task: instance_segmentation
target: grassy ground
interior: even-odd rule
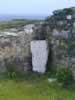
[[[21,19],[14,19],[16,20],[4,21],[0,21],[0,31],[4,30],[8,30],[13,26],[15,28],[20,28],[24,26],[24,25],[31,24],[35,24],[41,22],[43,22],[43,20],[27,20],[23,19],[25,20]]]
[[[48,81],[46,77],[39,77],[41,76],[35,77],[37,76],[33,77],[29,76],[31,78],[26,78],[22,80],[9,80],[11,79],[4,80],[0,80],[0,100],[75,100],[75,90],[73,89],[65,89],[61,87],[60,87],[55,83],[52,84],[48,83]]]

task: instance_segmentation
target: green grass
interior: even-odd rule
[[[27,76],[23,79],[19,80],[21,79],[15,80],[9,80],[11,79],[4,80],[0,80],[0,100],[75,100],[75,90],[73,89],[66,89],[61,87],[57,85],[57,83],[50,84],[45,76],[39,76],[41,75],[35,76],[37,75],[30,76],[30,74],[28,79]]]
[[[19,28],[20,26],[20,28],[24,26],[24,25],[31,24],[35,24],[41,22],[43,22],[43,20],[33,20],[21,19],[12,19],[14,20],[6,21],[0,21],[0,30],[9,30],[11,27],[12,25],[15,29],[16,27]]]

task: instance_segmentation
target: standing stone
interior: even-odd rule
[[[36,72],[43,73],[45,73],[46,69],[46,66],[48,58],[48,46],[46,40],[34,40],[36,41],[32,41],[31,44],[32,60],[32,64],[33,66],[32,70]]]

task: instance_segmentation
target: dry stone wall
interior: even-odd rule
[[[0,35],[0,72],[4,72],[7,71],[8,68],[6,67],[10,67],[13,66],[13,69],[15,65],[17,67],[13,70],[25,72],[26,71],[31,70],[31,58],[30,47],[30,43],[32,39],[32,33],[30,34],[28,34],[24,31],[22,31],[17,33],[7,32],[1,32]]]
[[[75,7],[71,7],[73,8],[67,8],[54,11],[52,16],[48,17],[45,22],[47,29],[46,27],[47,39],[48,41],[50,46],[52,47],[50,48],[52,52],[52,65],[55,66],[54,68],[62,66],[60,67],[67,67],[72,68],[73,72],[74,71],[74,75],[75,73],[74,68],[75,70]],[[50,60],[49,61],[50,63]]]

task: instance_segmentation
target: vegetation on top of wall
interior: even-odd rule
[[[74,53],[75,49],[75,7],[71,7],[73,8],[67,8],[54,11],[52,15],[46,18],[44,24],[46,25],[45,28],[46,40],[47,38],[50,48],[49,46],[50,50],[51,54],[52,52],[52,61],[50,56],[50,58],[48,62],[50,62],[50,63],[49,67],[53,66],[57,66],[58,64],[60,65],[69,66],[67,65],[72,65],[71,61],[68,60],[74,57],[75,57],[75,51]],[[60,58],[62,59],[59,59]],[[54,65],[51,65],[52,64]]]

